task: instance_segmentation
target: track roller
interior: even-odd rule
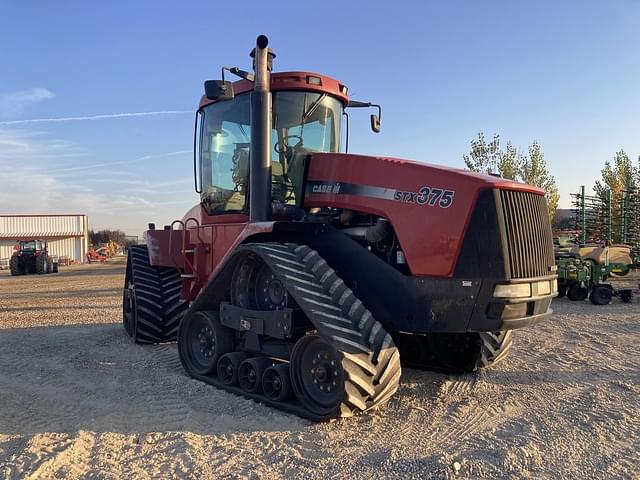
[[[292,391],[289,368],[289,365],[285,363],[281,363],[270,367],[265,370],[262,379],[262,388],[266,397],[273,401],[277,401],[278,402],[288,400],[292,395],[293,391]]]
[[[246,358],[246,354],[242,352],[232,352],[221,356],[217,365],[217,374],[219,379],[226,385],[236,385],[238,382],[239,367]]]
[[[258,358],[251,358],[243,361],[238,368],[238,382],[240,387],[245,391],[249,393],[259,393],[262,389],[262,378],[265,370],[274,364],[271,359],[264,357],[260,357]]]

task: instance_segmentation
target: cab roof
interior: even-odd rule
[[[318,93],[325,93],[337,98],[346,106],[348,102],[348,90],[346,86],[333,78],[311,72],[300,72],[277,72],[271,74],[271,91],[288,90],[301,90]],[[238,95],[249,92],[253,89],[253,83],[246,80],[240,80],[233,83],[234,90],[234,94]],[[199,105],[199,109],[216,102],[202,95]]]

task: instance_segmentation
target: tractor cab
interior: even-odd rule
[[[47,243],[40,240],[23,240],[18,242],[16,246],[16,252],[19,254],[25,254],[38,255],[43,252],[47,251]]]
[[[270,141],[272,202],[300,206],[302,199],[302,186],[307,156],[313,153],[339,152],[341,119],[347,98],[340,90],[346,91],[346,87],[331,79],[296,73],[285,73],[272,75],[272,85],[282,88],[296,88],[289,90],[273,88]],[[210,102],[205,100],[198,113],[198,130],[201,200],[210,215],[225,213],[241,213],[247,211],[247,192],[249,188],[249,174],[251,134],[251,112],[250,91],[243,91],[245,81],[236,82],[236,94],[232,100]],[[299,89],[308,86],[307,79],[312,79],[314,88],[310,90]],[[331,85],[325,92],[320,88],[323,83]]]

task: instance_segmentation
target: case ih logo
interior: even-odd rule
[[[340,183],[317,183],[312,186],[312,192],[315,193],[336,194],[340,194]]]
[[[340,182],[312,181],[308,181],[306,188],[306,194],[352,195],[376,198],[419,205],[435,206],[441,208],[448,208],[453,202],[455,191],[432,187],[424,186],[417,191],[405,191],[389,188],[363,185]]]

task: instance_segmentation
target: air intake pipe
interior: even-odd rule
[[[254,80],[254,88],[251,94],[251,110],[250,114],[251,130],[249,199],[250,209],[250,222],[257,222],[270,221],[272,217],[271,150],[271,139],[272,117],[270,82],[270,73],[275,55],[268,47],[268,38],[261,34],[256,41],[256,46],[251,53],[255,75]]]

